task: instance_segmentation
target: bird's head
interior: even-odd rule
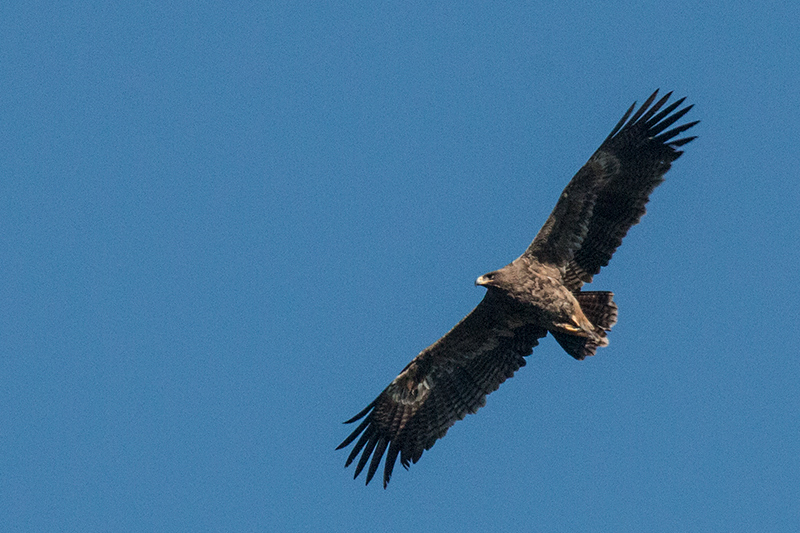
[[[489,288],[489,287],[502,288],[504,283],[505,278],[504,274],[502,270],[490,272],[479,277],[475,282],[475,286],[483,286]]]

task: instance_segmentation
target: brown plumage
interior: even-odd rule
[[[369,462],[366,480],[368,484],[386,453],[383,481],[385,489],[398,457],[404,468],[415,462],[458,420],[484,406],[486,396],[521,367],[540,339],[550,332],[568,354],[579,360],[595,353],[597,348],[608,345],[607,334],[618,318],[612,292],[581,291],[608,262],[631,226],[639,222],[651,194],[671,165],[683,153],[678,149],[696,137],[673,139],[696,124],[692,122],[667,130],[693,107],[678,109],[684,98],[664,107],[671,93],[655,101],[658,90],[633,114],[636,104],[631,106],[604,142],[566,186],[553,211],[527,250],[509,265],[478,278],[475,284],[487,287],[487,294],[477,307],[442,338],[416,356],[374,401],[346,424],[365,418],[337,449],[342,449],[358,439],[346,462],[347,467],[361,454],[354,473],[356,478]]]

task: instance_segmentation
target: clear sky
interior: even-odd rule
[[[800,318],[797,275],[800,258],[800,101],[800,4],[793,2],[622,2],[616,3],[432,2],[162,2],[4,2],[0,10],[0,482],[0,512],[5,531],[800,531]],[[646,215],[590,288],[615,291],[621,314],[608,347],[586,362],[573,361],[548,337],[478,414],[459,422],[407,472],[398,466],[387,491],[342,467],[348,453],[333,450],[352,428],[340,424],[370,402],[419,351],[440,337],[479,302],[484,292],[473,280],[519,256],[543,223],[561,191],[634,100],[641,102],[657,87],[688,98],[697,136],[654,194]]]

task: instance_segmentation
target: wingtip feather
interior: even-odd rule
[[[368,484],[372,479],[374,475],[378,469],[381,460],[385,452],[388,442],[385,438],[380,438],[374,450],[372,460],[368,469],[366,483]]]
[[[343,424],[350,424],[362,418],[376,405],[377,399],[368,405],[361,411],[357,414],[351,418],[343,422]]]
[[[364,468],[372,453],[378,443],[379,437],[376,432],[369,440],[362,454],[356,467],[354,475],[354,479],[358,477],[358,476]],[[371,479],[370,477],[367,477],[366,484],[368,484]]]

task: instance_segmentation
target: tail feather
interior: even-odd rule
[[[598,344],[587,337],[578,336],[550,330],[550,332],[562,348],[571,356],[578,360],[582,360],[587,356],[594,355]]]
[[[618,309],[613,300],[613,293],[606,291],[588,291],[575,294],[584,314],[595,328],[594,335],[590,337],[577,336],[562,332],[550,331],[553,336],[562,348],[570,355],[578,360],[582,360],[586,357],[594,355],[598,347],[607,346],[608,342],[606,332],[610,330],[617,321]]]
[[[575,295],[585,315],[596,328],[605,331],[609,331],[616,324],[618,316],[618,308],[613,299],[613,293],[609,291],[587,291],[585,292],[580,292]]]

